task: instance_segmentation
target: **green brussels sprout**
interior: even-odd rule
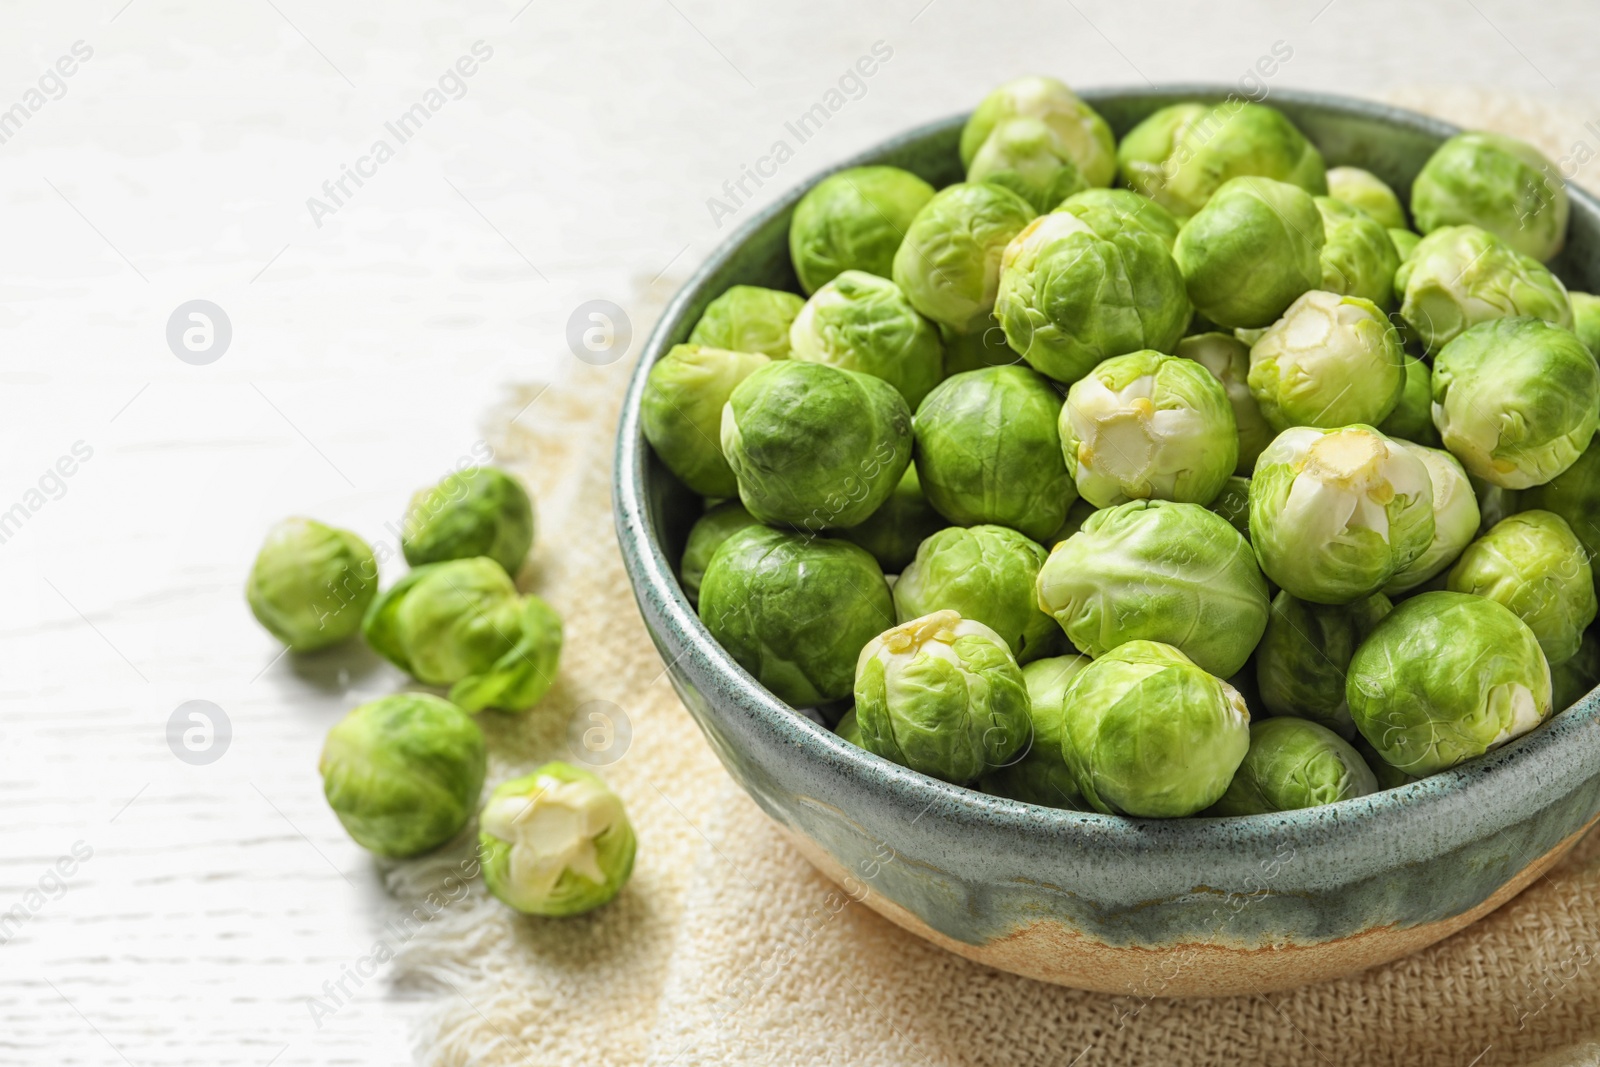
[[[1377,779],[1358,751],[1346,740],[1320,724],[1302,719],[1280,717],[1254,722],[1249,726],[1249,749],[1222,798],[1206,813],[1218,816],[1238,816],[1287,811],[1320,806],[1371,794],[1379,789]]]
[[[835,535],[862,547],[874,556],[886,574],[899,574],[911,563],[923,541],[950,524],[927,501],[922,491],[915,465],[911,464],[885,503],[867,519],[853,527],[837,531]]]
[[[1062,201],[1054,208],[1054,212],[1071,214],[1080,218],[1096,233],[1104,237],[1120,232],[1133,230],[1146,232],[1160,239],[1170,253],[1182,225],[1179,220],[1153,200],[1126,189],[1105,189],[1095,188],[1076,193]]]
[[[1064,714],[1064,695],[1073,678],[1092,661],[1082,655],[1069,655],[1037,660],[1022,667],[1022,673],[1028,694],[1032,736],[1031,745],[1017,758],[980,779],[980,787],[987,793],[1048,807],[1078,810],[1082,808],[1082,799],[1071,771],[1062,756],[1062,722]]]
[[[1600,638],[1593,629],[1586,632],[1576,654],[1561,664],[1552,668],[1553,710],[1560,711],[1568,709],[1600,685]]]
[[[1600,297],[1584,292],[1568,292],[1573,315],[1573,331],[1596,358],[1600,360]]]
[[[1035,219],[1010,242],[1004,252],[999,289],[994,309],[1010,346],[1038,371],[1067,384],[1080,379],[1105,358],[1145,349],[1170,351],[1182,335],[1191,313],[1182,275],[1163,240],[1136,226],[1101,234],[1076,214],[1058,211]]]
[[[1392,228],[1387,230],[1389,236],[1401,263],[1405,262],[1412,254],[1421,242],[1421,235],[1407,229]]]
[[[1297,598],[1323,604],[1345,604],[1376,594],[1430,546],[1434,535],[1432,488],[1427,467],[1419,457],[1367,426],[1355,425],[1331,430],[1297,426],[1282,432],[1259,458],[1250,493],[1250,539],[1264,574]]]
[[[559,761],[547,763],[533,773],[501,783],[492,792],[480,816],[479,846],[485,885],[493,895],[520,913],[549,917],[566,917],[585,913],[613,900],[631,875],[636,852],[636,837],[619,797],[589,771]]]
[[[1358,729],[1386,763],[1412,776],[1426,776],[1480,755],[1535,728],[1551,713],[1551,673],[1533,632],[1513,612],[1493,600],[1449,591],[1432,591],[1404,600],[1380,623],[1352,657],[1347,678],[1347,702]]]
[[[1406,230],[1407,219],[1398,197],[1391,187],[1369,171],[1348,166],[1327,169],[1326,176],[1329,196],[1361,211],[1387,229]]]
[[[1485,597],[1506,606],[1531,629],[1552,668],[1576,656],[1584,634],[1598,612],[1593,570],[1585,549],[1566,522],[1552,511],[1532,510],[1507,517],[1465,548],[1448,575],[1448,590]]]
[[[1544,484],[1571,466],[1590,444],[1600,420],[1600,365],[1574,334],[1534,318],[1522,317],[1483,322],[1459,335],[1437,354],[1431,378],[1434,421],[1445,445],[1471,474],[1504,488],[1519,489]]]
[[[860,652],[854,684],[855,707],[863,748],[893,762],[951,783],[965,783],[1006,762],[1030,742],[1029,694],[1021,672],[1002,637],[983,624],[946,609],[893,627],[871,640]]]
[[[548,692],[556,676],[563,635],[561,619],[546,602],[534,595],[520,596],[506,571],[487,556],[425,565],[415,568],[373,602],[363,622],[363,634],[374,650],[424,684],[450,687],[449,700],[471,713],[488,708],[518,712],[532,707]]]
[[[1077,650],[1097,658],[1130,641],[1155,641],[1171,644],[1206,671],[1219,677],[1231,677],[1243,667],[1267,627],[1269,595],[1247,540],[1223,518],[1198,505],[1152,500],[1136,501],[1093,513],[1079,532],[1054,547],[1040,571],[1037,586],[1039,606],[1053,615]]]
[[[701,584],[698,614],[714,638],[746,670],[782,700],[795,707],[808,707],[850,695],[857,655],[868,642],[893,623],[895,616],[889,588],[875,559],[863,549],[847,542],[752,526],[732,534],[712,558]]]
[[[1300,296],[1251,347],[1248,385],[1266,421],[1279,433],[1293,426],[1333,428],[1359,423],[1375,425],[1394,412],[1405,386],[1404,355],[1399,334],[1381,310],[1367,299],[1314,289]]]
[[[1320,254],[1322,272],[1321,289],[1367,300],[1386,312],[1394,308],[1394,278],[1400,264],[1400,256],[1384,227],[1361,210],[1331,197],[1316,197],[1314,201],[1324,223],[1325,242]]]
[[[998,124],[973,157],[967,171],[968,182],[989,182],[1003,186],[1023,197],[1038,211],[1048,211],[1067,197],[1088,188],[1087,182],[1075,163],[1069,146],[1063,143],[1046,122],[1036,118],[1020,117],[1005,120]]]
[[[709,303],[687,340],[690,345],[747,353],[760,353],[775,359],[787,359],[790,349],[789,330],[804,301],[800,296],[789,292],[747,285],[735,285]]]
[[[1480,323],[1509,316],[1530,315],[1562,327],[1572,326],[1572,308],[1562,283],[1537,260],[1521,255],[1492,234],[1471,225],[1438,229],[1425,236],[1396,272],[1394,289],[1401,300],[1400,314],[1429,354],[1434,354],[1467,329]]]
[[[1102,508],[1136,499],[1158,498],[1207,505],[1215,498],[1237,465],[1238,435],[1232,408],[1221,381],[1194,361],[1147,350],[1108,359],[1070,387],[1059,421],[1064,457],[1081,497]]]
[[[1434,533],[1428,548],[1408,564],[1400,568],[1384,587],[1384,592],[1392,596],[1412,591],[1443,573],[1478,533],[1482,520],[1477,496],[1470,480],[1458,461],[1450,453],[1400,440],[1394,442],[1421,460],[1429,475],[1434,522]]]
[[[981,328],[970,333],[959,333],[941,324],[937,327],[944,350],[944,371],[947,377],[962,372],[997,366],[1011,366],[1021,363],[1021,357],[1006,341],[1003,329],[992,314]]]
[[[1040,541],[1059,527],[1076,494],[1063,457],[1057,421],[1063,400],[1042,376],[1025,367],[998,367],[951,376],[932,391],[919,407],[914,422],[917,467],[924,494],[935,509],[952,522],[961,525],[992,524],[1008,526]]]
[[[1040,76],[1026,76],[1003,84],[988,94],[974,111],[962,131],[959,147],[963,167],[970,167],[982,148],[1001,124],[1016,118],[1036,119],[1047,125],[1090,186],[1102,187],[1110,185],[1115,173],[1115,144],[1110,128],[1104,120],[1058,79]]]
[[[1453,136],[1436,150],[1413,181],[1411,202],[1418,228],[1424,235],[1446,226],[1472,224],[1497,235],[1518,252],[1546,262],[1564,246],[1569,214],[1568,196],[1562,178],[1550,162],[1532,146],[1514,138],[1487,132],[1468,132]]]
[[[329,731],[318,763],[326,799],[350,836],[363,847],[384,857],[405,858],[429,851],[454,837],[466,824],[475,809],[486,773],[485,741],[478,725],[460,708],[438,697],[421,693],[398,693],[358,706]]]
[[[732,497],[738,489],[735,474],[723,454],[719,439],[723,408],[736,387],[751,374],[771,361],[765,355],[692,345],[676,345],[651,368],[641,401],[640,417],[643,433],[663,463],[689,488],[700,495],[717,498]]]
[[[1376,780],[1379,791],[1391,789],[1412,783],[1420,779],[1388,764],[1364,738],[1357,734],[1353,742],[1353,746],[1373,773]]]
[[[697,601],[705,571],[712,557],[724,541],[733,534],[749,526],[760,525],[737,500],[729,500],[707,510],[691,527],[680,563],[680,577],[684,589],[692,601]]]
[[[1123,644],[1096,659],[1073,677],[1063,699],[1062,752],[1084,799],[1099,812],[1146,817],[1183,817],[1202,811],[1222,796],[1249,749],[1249,711],[1237,690],[1197,666],[1176,647],[1140,639]]]
[[[1180,233],[1172,253],[1185,279],[1187,292],[1196,309],[1216,323],[1229,328],[1261,328],[1275,322],[1298,296],[1321,285],[1322,269],[1320,258],[1325,242],[1322,220],[1314,198],[1299,187],[1270,179],[1246,177],[1228,181]]]
[[[1035,591],[1038,573],[1048,554],[1040,544],[1009,528],[991,524],[968,527],[949,527],[934,534],[919,546],[914,561],[907,566],[891,590],[898,620],[902,623],[946,609],[958,612],[963,618],[983,623],[1002,636],[1020,665],[1058,651],[1062,632],[1051,617],[1040,610]]]
[[[1236,475],[1228,478],[1222,490],[1209,506],[1209,510],[1224,518],[1244,537],[1249,537],[1248,520],[1250,479]]]
[[[892,166],[864,166],[842,170],[823,179],[803,196],[795,208],[789,231],[789,247],[796,275],[804,291],[811,295],[844,271],[857,270],[887,278],[892,269],[894,255],[914,217],[935,194],[932,186],[908,171]]]
[[[1262,705],[1275,716],[1291,716],[1315,722],[1349,740],[1357,732],[1346,702],[1346,672],[1356,648],[1394,607],[1386,595],[1378,594],[1344,605],[1321,605],[1300,600],[1286,592],[1278,592],[1272,603],[1270,618],[1255,657],[1256,678]]]
[[[363,615],[377,593],[379,573],[373,552],[358,535],[305,518],[287,518],[271,528],[254,562],[246,583],[246,599],[256,620],[289,649],[299,652],[313,651],[343,641],[359,629]]]
[[[534,541],[535,521],[531,498],[518,480],[497,468],[468,468],[448,475],[435,485],[414,494],[403,519],[402,550],[410,566],[483,556],[496,560],[513,577],[518,573]]]
[[[1181,219],[1199,213],[1229,180],[1248,176],[1272,179],[1320,196],[1328,192],[1324,162],[1319,152],[1281,112],[1266,106],[1230,100],[1214,106],[1193,103],[1177,104],[1157,111],[1131,130],[1118,147],[1117,160],[1122,177],[1134,191],[1150,197]]]
[[[839,721],[834,732],[843,740],[858,747],[864,747],[859,722],[853,705]]]
[[[936,327],[917,313],[899,287],[885,277],[848,269],[815,291],[796,318],[791,329],[791,359],[821,363],[878,377],[897,387],[911,409],[944,377],[942,345]]]
[[[1051,548],[1079,531],[1088,518],[1098,510],[1090,503],[1080,498],[1074,501],[1061,525],[1050,535],[1040,542],[1047,548]]]
[[[941,190],[918,212],[895,255],[891,276],[920,314],[959,333],[972,333],[987,327],[1000,281],[1001,256],[1006,246],[1036,215],[1026,200],[1005,188],[989,183],[958,183]]]
[[[1596,442],[1577,459],[1572,466],[1549,482],[1522,494],[1511,494],[1514,499],[1502,502],[1494,494],[1480,498],[1486,521],[1491,525],[1525,508],[1545,510],[1562,517],[1584,546],[1586,556],[1592,560],[1600,553],[1600,442]]]
[[[1431,371],[1428,365],[1414,356],[1406,354],[1404,360],[1404,382],[1399,400],[1389,416],[1377,424],[1377,428],[1389,437],[1401,439],[1431,448],[1438,448],[1442,443],[1432,420],[1431,395]]]
[[[1238,457],[1234,473],[1247,477],[1253,469],[1257,458],[1275,435],[1249,387],[1250,347],[1227,333],[1213,331],[1186,336],[1176,345],[1175,355],[1198,362],[1221,382],[1233,413],[1238,439]]]
[[[739,497],[753,516],[766,523],[784,523],[811,530],[852,526],[870,517],[891,495],[911,460],[912,436],[911,413],[899,391],[880,378],[819,363],[789,360],[768,363],[735,387],[722,413],[721,448],[736,475]]]

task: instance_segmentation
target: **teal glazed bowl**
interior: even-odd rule
[[[808,182],[749,220],[710,257],[669,306],[642,354],[620,419],[614,512],[621,550],[641,612],[678,692],[728,771],[819,869],[855,897],[903,927],[970,959],[1032,978],[1091,990],[1147,996],[1222,995],[1285,989],[1350,973],[1406,955],[1454,933],[1512,898],[1569,850],[1600,814],[1600,701],[1593,693],[1534,732],[1486,756],[1411,785],[1314,809],[1252,817],[1159,821],[1047,809],[932,780],[852,746],[771,695],[710,637],[680,586],[674,569],[701,503],[656,461],[640,432],[640,398],[652,362],[685,338],[709,301],[735,283],[798,290],[786,245],[790,215]],[[1414,113],[1334,96],[1281,91],[1266,101],[1286,112],[1334,164],[1366,167],[1404,194],[1429,154],[1456,128]],[[964,116],[916,129],[837,165],[894,164],[941,186],[962,179],[956,146]],[[1565,250],[1552,265],[1570,288],[1600,290],[1600,202],[1573,188],[1571,228]],[[1182,100],[1220,101],[1230,94],[1224,86],[1084,92],[1119,136],[1155,109]]]

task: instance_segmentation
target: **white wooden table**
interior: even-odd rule
[[[240,589],[263,530],[283,514],[306,513],[384,542],[409,493],[468,454],[512,386],[557,379],[575,366],[565,338],[569,316],[584,301],[607,298],[647,318],[642,292],[667,292],[756,203],[889,132],[970,106],[991,84],[1026,71],[1053,72],[1081,85],[1237,79],[1279,40],[1294,52],[1270,83],[1379,95],[1401,84],[1454,81],[1600,101],[1600,75],[1585,51],[1600,25],[1590,0],[1528,6],[1500,0],[1405,6],[1366,0],[1175,3],[796,0],[759,4],[693,0],[558,4],[512,0],[310,3],[305,0],[36,0],[6,6],[0,61],[0,649],[0,1063],[259,1064],[408,1062],[407,1000],[377,973],[319,1027],[307,1004],[366,951],[393,910],[373,865],[324,808],[314,764],[324,730],[351,706],[396,684],[396,672],[359,652],[294,665],[250,619]],[[708,204],[762,155],[878,41],[893,53],[764,186],[749,183],[720,226]],[[165,337],[173,310],[197,298],[219,305],[232,326],[229,347],[205,366],[180,361]],[[182,762],[167,742],[168,719],[189,700],[214,702],[232,725],[229,746],[210,764]],[[404,143],[387,125],[413,114]]]

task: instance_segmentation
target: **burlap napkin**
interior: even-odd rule
[[[1592,839],[1520,897],[1461,934],[1408,959],[1347,979],[1285,993],[1210,1000],[1144,1000],[1065,990],[990,970],[932,947],[854,903],[839,909],[832,890],[724,773],[672,692],[635,609],[611,531],[610,478],[612,433],[629,367],[588,368],[543,395],[511,396],[489,422],[500,426],[532,399],[509,429],[491,438],[502,461],[526,478],[539,497],[543,535],[524,581],[563,612],[568,630],[559,686],[539,708],[523,718],[485,716],[492,752],[490,783],[571,752],[572,714],[588,729],[597,710],[632,733],[600,770],[622,795],[639,832],[640,852],[634,880],[614,904],[580,920],[544,921],[515,916],[478,885],[439,896],[394,963],[400,984],[430,989],[439,1005],[418,1038],[420,1058],[435,1064],[952,1064],[1278,1064],[1381,1065],[1600,1064],[1600,839]],[[1532,140],[1557,161],[1599,141],[1580,111],[1462,90],[1396,93],[1394,102]],[[389,870],[399,910],[415,911],[471,854],[466,840],[440,854]],[[634,320],[664,301],[669,283],[641,287]]]

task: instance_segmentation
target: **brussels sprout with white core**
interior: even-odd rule
[[[1318,196],[1314,201],[1323,220],[1325,240],[1320,256],[1322,271],[1321,289],[1368,300],[1386,312],[1394,307],[1394,278],[1401,261],[1399,253],[1384,227],[1362,211],[1334,198]]]
[[[963,166],[970,166],[1000,124],[1012,119],[1021,118],[1038,120],[1046,125],[1090,186],[1102,187],[1110,185],[1115,173],[1115,144],[1110,128],[1100,116],[1059,80],[1042,76],[1027,76],[1007,82],[989,93],[974,111],[962,131],[959,152]]]
[[[818,289],[802,309],[791,327],[791,359],[815,362],[879,377],[897,388],[912,410],[944,376],[942,347],[936,327],[914,309],[896,284],[884,277],[848,269]]]
[[[1263,178],[1245,178],[1230,180],[1180,232],[1173,253],[1195,308],[1213,322],[1228,328],[1260,328],[1274,323],[1297,297],[1321,284],[1322,272],[1320,257],[1325,241],[1322,219],[1312,196],[1296,186]]]
[[[1419,594],[1397,605],[1353,655],[1347,677],[1347,698],[1356,726],[1385,762],[1411,776],[1426,776],[1480,755],[1534,729],[1551,713],[1551,672],[1533,632],[1505,606],[1483,597],[1444,591]]]
[[[1375,425],[1392,413],[1401,397],[1406,379],[1400,337],[1381,310],[1368,300],[1315,289],[1299,297],[1276,323],[1267,329],[1250,349],[1249,387],[1266,421],[1279,432],[1293,426],[1332,428],[1358,423]]]
[[[1344,604],[1375,594],[1430,546],[1434,531],[1432,488],[1427,467],[1419,457],[1367,426],[1356,425],[1332,430],[1296,426],[1282,433],[1261,456],[1251,483],[1250,540],[1265,575],[1296,597],[1318,603]]]
[[[938,192],[916,215],[895,255],[891,276],[920,314],[961,334],[984,329],[993,310],[1000,281],[1001,256],[1006,246],[1037,214],[1025,199],[1003,187],[987,183],[957,183]]]
[[[291,517],[276,524],[268,533],[248,576],[245,597],[256,620],[289,649],[300,652],[314,651],[343,641],[360,629],[362,619],[378,590],[379,572],[373,552],[358,535],[308,519]]]
[[[1436,353],[1464,331],[1480,323],[1511,316],[1532,316],[1562,327],[1572,326],[1572,309],[1563,284],[1537,260],[1518,253],[1494,235],[1471,225],[1441,228],[1428,234],[1402,263],[1395,276],[1395,292],[1401,299],[1400,314],[1430,354]]]
[[[1413,182],[1411,202],[1418,229],[1426,234],[1446,226],[1472,224],[1497,235],[1518,252],[1544,262],[1552,258],[1564,245],[1570,208],[1563,178],[1549,160],[1525,142],[1493,132],[1466,132],[1448,139],[1430,158]]]
[[[1357,734],[1346,701],[1346,673],[1354,651],[1394,605],[1381,593],[1346,605],[1321,605],[1300,600],[1285,592],[1279,592],[1273,601],[1271,615],[1255,657],[1256,678],[1263,706],[1274,715],[1299,717],[1317,723],[1349,740]]]
[[[680,563],[679,573],[684,588],[691,600],[697,600],[706,568],[715,552],[728,537],[742,529],[760,523],[736,500],[729,500],[709,509],[691,527]]]
[[[789,332],[791,324],[803,305],[803,299],[794,293],[749,285],[735,285],[713,300],[706,308],[690,335],[688,344],[738,352],[764,354],[774,359],[788,358],[789,352]]]
[[[614,899],[630,876],[636,854],[636,837],[619,798],[594,774],[561,762],[550,762],[529,775],[502,783],[494,789],[480,816],[480,846],[485,884],[497,898],[521,913],[549,917],[564,917],[586,913]]]
[[[1060,427],[1064,455],[1081,497],[1102,508],[1136,499],[1160,498],[1205,505],[1214,499],[1238,463],[1238,432],[1223,383],[1197,362],[1152,351],[1142,351],[1106,360],[1070,388],[1061,414]]]
[[[924,541],[892,589],[898,622],[903,623],[942,610],[954,610],[964,618],[983,623],[1002,636],[1020,665],[1057,651],[1062,633],[1053,619],[1039,608],[1035,590],[1038,573],[1048,554],[1041,545],[1013,529],[991,525],[945,528]]]
[[[1088,187],[1088,183],[1078,168],[1067,145],[1063,144],[1051,127],[1040,119],[1021,117],[1006,120],[997,125],[973,157],[967,171],[968,182],[989,182],[1006,187],[1024,198],[1038,211],[1048,211],[1067,197]]]
[[[1437,429],[1433,424],[1431,400],[1431,371],[1428,365],[1414,356],[1407,354],[1404,358],[1404,383],[1399,400],[1387,418],[1377,424],[1377,428],[1388,436],[1437,449],[1441,443]]]
[[[1600,364],[1574,334],[1531,317],[1487,321],[1460,334],[1437,355],[1431,378],[1434,421],[1443,442],[1471,474],[1504,488],[1521,489],[1546,483],[1572,465],[1589,446],[1600,420]]]
[[[1096,189],[1082,191],[1068,197],[1054,208],[1054,212],[1076,215],[1102,237],[1131,229],[1146,232],[1160,239],[1170,252],[1181,228],[1181,222],[1168,211],[1152,200],[1126,189]]]
[[[640,406],[641,429],[659,458],[685,485],[700,495],[715,498],[732,497],[737,491],[737,480],[722,450],[719,438],[723,409],[736,387],[754,371],[769,364],[768,357],[758,353],[720,349],[696,345],[676,345],[651,368]]]
[[[1151,641],[1132,641],[1097,658],[1073,678],[1063,700],[1063,755],[1085,800],[1100,812],[1155,818],[1191,816],[1215,803],[1223,794],[1247,752],[1249,741],[1249,711],[1237,690],[1198,667],[1177,648]]]
[[[1273,440],[1275,432],[1267,421],[1249,387],[1250,347],[1230,334],[1219,332],[1207,332],[1182,338],[1176,347],[1175,355],[1198,362],[1222,383],[1233,412],[1239,445],[1235,474],[1249,476],[1261,451]]]
[[[1593,570],[1586,551],[1567,523],[1552,512],[1531,509],[1502,520],[1464,550],[1448,575],[1448,590],[1485,597],[1506,606],[1531,628],[1550,666],[1555,667],[1576,656],[1585,631],[1596,617],[1597,605]]]
[[[1032,741],[1024,753],[981,779],[980,786],[985,792],[1043,806],[1073,810],[1080,809],[1083,803],[1075,781],[1062,753],[1062,730],[1065,692],[1076,675],[1092,662],[1087,656],[1069,655],[1034,661],[1021,668],[1029,698]]]
[[[861,651],[855,677],[855,709],[863,747],[882,757],[945,781],[964,783],[1005,764],[1030,741],[1029,697],[1021,672],[1002,637],[984,625],[947,609],[895,626],[869,642]]]
[[[1224,795],[1206,814],[1221,816],[1240,816],[1312,808],[1377,792],[1378,780],[1358,751],[1345,739],[1317,723],[1295,718],[1270,718],[1250,724],[1249,749]]]
[[[1397,196],[1391,187],[1370,172],[1356,167],[1342,166],[1329,169],[1326,173],[1329,196],[1363,212],[1386,229],[1407,229],[1407,219]]]
[[[914,217],[935,194],[931,185],[906,170],[890,166],[866,166],[846,169],[823,179],[803,196],[795,209],[789,231],[789,247],[797,278],[805,292],[810,295],[845,271],[863,271],[886,278],[891,274],[894,255]]]
[[[415,493],[403,519],[402,549],[410,566],[481,556],[491,557],[515,577],[533,543],[535,524],[532,502],[522,484],[506,472],[493,468],[468,468],[452,473],[434,486]]]
[[[1392,596],[1411,591],[1443,573],[1477,534],[1482,524],[1482,518],[1476,494],[1470,480],[1456,458],[1446,451],[1429,448],[1403,440],[1395,440],[1396,444],[1418,457],[1427,469],[1432,489],[1432,504],[1434,515],[1434,533],[1428,548],[1408,564],[1400,568],[1384,588],[1384,592]]]
[[[1055,546],[1038,575],[1038,603],[1055,618],[1077,650],[1097,658],[1126,642],[1144,640],[1172,644],[1207,672],[1229,678],[1245,664],[1266,627],[1269,608],[1267,587],[1246,540],[1227,520],[1198,505],[1154,500],[1133,502],[1095,512],[1075,534]]]

